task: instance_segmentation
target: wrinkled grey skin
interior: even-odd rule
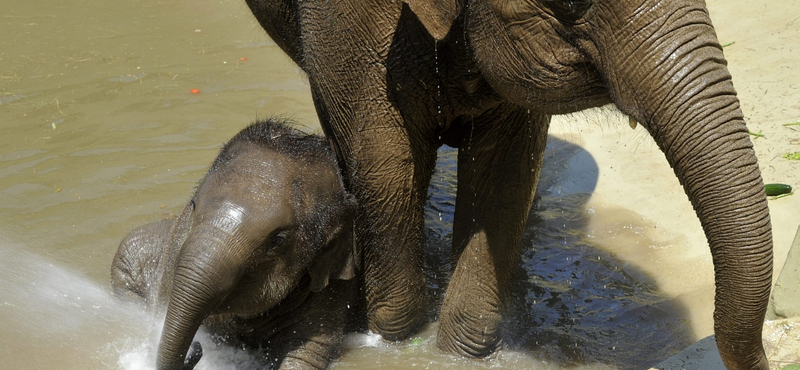
[[[479,357],[488,355],[502,345],[498,331],[504,309],[508,305],[513,273],[520,259],[520,240],[537,181],[551,116],[612,103],[644,126],[661,149],[692,203],[704,229],[714,261],[716,286],[715,333],[722,358],[729,369],[768,369],[760,334],[770,289],[772,269],[772,241],[770,221],[761,176],[723,53],[702,0],[343,0],[245,0],[262,26],[283,50],[307,73],[317,111],[343,169],[346,184],[360,204],[355,226],[356,241],[364,250],[364,275],[369,328],[389,339],[407,338],[423,324],[426,301],[422,259],[424,201],[438,146],[445,144],[459,148],[457,201],[453,235],[454,271],[440,312],[439,347],[446,351]]]
[[[112,284],[116,295],[144,303],[157,311],[167,310],[157,356],[158,370],[191,368],[200,356],[194,355],[183,365],[193,337],[201,324],[234,345],[242,344],[271,349],[270,359],[277,358],[280,369],[323,369],[337,355],[342,342],[348,309],[357,288],[356,278],[348,282],[356,273],[352,226],[355,207],[354,198],[345,192],[335,160],[324,138],[305,134],[271,120],[249,126],[228,142],[198,187],[194,196],[177,217],[145,225],[133,231],[122,241],[112,264]]]

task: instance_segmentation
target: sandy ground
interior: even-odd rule
[[[718,359],[712,338],[705,338],[712,334],[713,288],[713,270],[705,236],[686,196],[661,153],[642,127],[631,129],[626,118],[614,110],[602,109],[554,119],[551,131],[556,136],[582,146],[598,164],[599,171],[590,208],[619,206],[635,212],[644,225],[652,225],[652,230],[645,230],[652,241],[651,246],[631,246],[629,250],[616,248],[621,258],[635,264],[652,276],[664,291],[686,306],[696,337],[706,339],[660,368],[667,369],[693,368],[712,369],[714,355]],[[750,131],[764,136],[752,136],[765,183],[783,183],[800,188],[800,160],[785,159],[783,154],[800,152],[800,126],[784,125],[800,121],[800,71],[797,57],[800,50],[800,0],[782,2],[780,7],[768,2],[753,2],[741,0],[708,0],[708,6],[721,43],[726,46],[724,50]],[[782,270],[800,220],[800,194],[769,200],[774,239],[775,281]],[[769,347],[792,348],[793,358],[773,352],[771,359],[773,368],[779,368],[789,362],[800,363],[800,330],[793,327],[797,320],[789,320],[766,324],[765,337]],[[619,225],[617,220],[595,218],[591,227],[599,232]]]

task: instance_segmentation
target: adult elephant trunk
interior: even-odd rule
[[[717,344],[722,358],[729,369],[768,369],[761,341],[761,329],[770,291],[772,270],[772,235],[766,199],[759,169],[721,48],[702,2],[659,1],[627,11],[602,9],[628,2],[597,2],[593,3],[605,14],[634,14],[633,18],[614,16],[605,17],[604,33],[595,34],[579,47],[596,59],[595,63],[607,82],[612,99],[620,109],[644,125],[662,150],[684,188],[700,220],[709,243],[715,268],[716,290],[714,319]]]
[[[184,243],[176,262],[173,283],[157,355],[157,370],[178,370],[183,369],[186,356],[196,332],[205,318],[214,311],[233,288],[242,275],[235,251],[243,248],[234,248],[232,242],[237,239],[232,234],[217,230],[213,232],[205,232],[201,235],[191,234]]]

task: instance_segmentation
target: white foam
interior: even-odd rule
[[[208,334],[201,331],[193,339],[201,343],[204,354],[194,369],[199,370],[244,370],[269,369],[269,363],[257,352],[249,351],[225,345],[217,345]],[[153,326],[149,335],[145,338],[123,338],[116,347],[119,358],[117,365],[117,370],[154,370],[159,338],[161,329],[161,324]]]
[[[350,333],[345,336],[344,347],[347,348],[362,348],[366,347],[377,348],[385,348],[390,346],[390,344],[383,340],[381,335],[370,332],[366,333]]]

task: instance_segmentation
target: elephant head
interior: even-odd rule
[[[204,320],[219,317],[252,318],[269,311],[296,289],[307,273],[310,278],[310,291],[319,291],[327,285],[329,279],[348,279],[354,276],[352,226],[355,202],[343,190],[337,167],[323,138],[303,134],[276,124],[257,124],[249,127],[232,139],[223,149],[174,224],[175,235],[181,235],[173,269],[174,273],[167,296],[167,309],[157,356],[157,369],[181,369],[196,331]]]
[[[477,0],[432,2],[407,0],[408,5],[431,35],[441,41],[464,36],[448,34],[452,25],[461,23],[483,77],[500,96],[520,106],[550,114],[562,114],[611,103],[645,127],[662,150],[684,188],[702,224],[712,252],[716,283],[715,331],[719,349],[726,366],[731,369],[766,369],[767,365],[761,342],[761,328],[770,290],[772,267],[772,245],[770,221],[760,173],[724,56],[704,2],[699,0]]]

